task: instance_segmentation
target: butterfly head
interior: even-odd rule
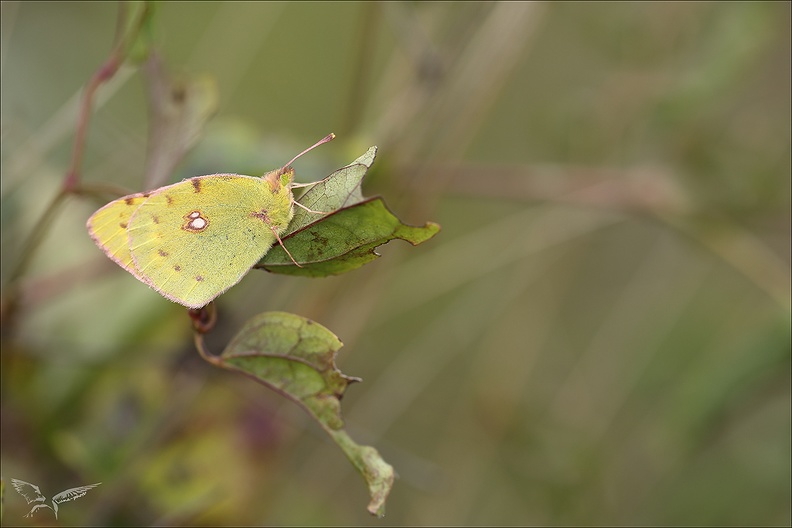
[[[270,172],[263,176],[263,179],[268,182],[273,193],[279,192],[281,188],[285,188],[290,189],[294,178],[294,170],[290,165],[301,156],[320,145],[328,142],[335,138],[335,134],[331,133],[312,146],[306,149],[296,156],[281,168]]]
[[[263,176],[263,178],[269,185],[273,193],[279,192],[281,188],[289,188],[294,178],[294,169],[290,166],[285,166],[283,168],[271,171]]]

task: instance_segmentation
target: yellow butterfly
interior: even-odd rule
[[[132,194],[112,201],[94,213],[86,224],[91,237],[110,259],[168,299],[190,308],[203,307],[237,283],[269,250],[280,238],[293,216],[295,203],[292,192],[294,172],[290,165],[300,156],[335,137],[332,133],[298,155],[283,167],[259,177],[230,174],[217,174],[195,177],[148,192]]]

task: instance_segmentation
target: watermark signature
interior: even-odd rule
[[[33,484],[27,482],[12,478],[11,482],[16,491],[25,498],[27,504],[36,503],[25,517],[31,517],[38,509],[47,508],[53,510],[56,520],[58,517],[59,504],[77,499],[83,496],[91,489],[100,485],[102,482],[89,485],[67,489],[53,496],[51,501],[52,506],[46,504],[46,498],[41,492],[39,487]]]

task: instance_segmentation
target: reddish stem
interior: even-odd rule
[[[93,103],[96,92],[101,85],[113,77],[120,67],[122,60],[117,48],[105,63],[96,71],[87,85],[83,94],[82,102],[79,113],[71,164],[64,179],[62,191],[66,193],[74,192],[79,185],[82,162]]]

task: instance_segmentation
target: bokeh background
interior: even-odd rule
[[[83,224],[102,201],[77,195],[52,215],[47,208],[69,167],[80,91],[111,51],[119,6],[109,2],[2,2],[2,268],[4,295],[2,358],[2,476],[37,483],[47,497],[72,486],[103,482],[80,500],[62,505],[57,524],[46,511],[29,522],[23,498],[6,486],[4,524],[155,525],[790,525],[790,3],[657,3],[189,2],[156,4],[152,39],[169,72],[216,87],[216,111],[193,148],[168,176],[168,182],[219,171],[261,175],[332,131],[339,137],[295,163],[299,180],[317,180],[378,144],[379,156],[364,185],[366,195],[380,194],[405,223],[439,222],[443,232],[418,248],[396,241],[380,248],[383,258],[346,275],[323,279],[289,278],[255,270],[217,302],[220,320],[210,342],[217,353],[248,317],[266,310],[283,310],[312,318],[335,332],[345,344],[336,361],[343,372],[365,379],[349,389],[342,404],[348,431],[358,442],[375,446],[400,474],[381,521],[368,516],[365,484],[337,448],[299,407],[256,384],[208,365],[194,352],[186,310],[163,299],[106,259],[88,237]],[[145,190],[148,125],[145,75],[131,62],[99,91],[85,152],[83,180]],[[13,311],[5,304],[12,273],[36,221],[50,221],[46,237],[16,285],[22,297]]]

